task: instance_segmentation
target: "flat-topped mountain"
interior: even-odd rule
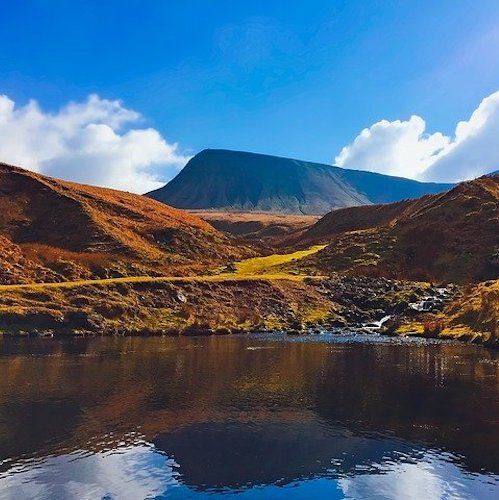
[[[162,188],[151,192],[147,196],[179,208],[188,209],[206,209],[313,214],[324,214],[333,209],[361,205],[387,203],[444,191],[451,188],[452,184],[425,183],[403,178],[362,171],[345,169],[328,165],[268,155],[236,151],[207,149],[194,156],[177,176]]]
[[[230,257],[239,257],[248,249],[235,247],[232,241],[198,217],[139,195],[58,180],[8,165],[0,163],[0,283],[13,283],[37,281],[57,281],[114,276],[150,274],[181,274],[207,263],[212,264]]]

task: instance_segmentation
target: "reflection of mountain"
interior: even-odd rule
[[[239,489],[257,485],[284,484],[317,476],[340,477],[351,474],[379,473],[382,463],[390,460],[409,461],[422,456],[422,450],[416,450],[404,442],[381,437],[371,438],[353,434],[346,428],[326,424],[316,420],[298,421],[272,421],[246,423],[238,422],[205,422],[179,428],[171,432],[158,435],[153,441],[156,449],[174,458],[179,465],[179,471],[183,483],[195,489],[206,490]]]
[[[466,345],[439,344],[435,345],[353,345],[301,342],[267,342],[240,337],[210,338],[128,338],[54,340],[32,339],[28,342],[18,339],[0,341],[0,460],[13,458],[3,465],[5,471],[17,465],[20,457],[58,456],[80,450],[95,453],[148,441],[176,457],[182,468],[189,467],[190,459],[182,456],[182,444],[191,432],[201,436],[203,428],[206,441],[220,434],[219,430],[228,420],[226,462],[235,462],[228,447],[232,439],[234,452],[238,450],[237,429],[248,444],[256,447],[240,453],[260,457],[267,468],[273,446],[289,461],[290,473],[320,474],[327,469],[326,461],[338,457],[340,447],[352,452],[340,464],[348,472],[356,465],[377,462],[386,446],[411,454],[398,439],[417,449],[446,449],[463,468],[475,471],[499,471],[497,413],[498,353]]]

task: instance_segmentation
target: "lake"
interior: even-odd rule
[[[273,334],[245,336],[185,338],[148,338],[126,337],[54,339],[0,339],[0,498],[108,499],[240,497],[244,499],[310,498],[401,499],[468,498],[499,498],[499,353],[478,346],[425,340],[401,340],[375,336],[329,334],[300,337]]]

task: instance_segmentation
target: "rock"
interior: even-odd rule
[[[228,273],[232,273],[236,272],[237,269],[235,263],[233,262],[229,262],[225,267],[224,271]]]
[[[384,335],[396,336],[396,330],[400,324],[400,319],[396,317],[394,317],[389,319],[384,323],[380,332],[381,333],[386,334]]]
[[[182,334],[188,336],[210,336],[215,334],[215,330],[211,329],[213,328],[206,327],[202,325],[193,325],[189,326],[183,330]]]
[[[42,338],[53,338],[54,336],[54,335],[53,331],[49,330],[45,330],[47,331],[42,331],[38,332],[38,336]]]
[[[345,327],[349,324],[348,323],[344,318],[338,317],[334,319],[329,321],[328,321],[327,325],[331,327],[336,327],[338,328]]]
[[[393,308],[393,311],[391,311],[395,314],[401,314],[405,312],[408,309],[409,305],[408,301],[404,300],[400,300],[402,301],[397,302]]]
[[[216,329],[215,332],[216,335],[229,335],[232,333],[230,329],[226,327],[220,327]]]
[[[293,319],[290,324],[290,328],[294,330],[302,331],[304,329],[304,325],[303,324],[300,320],[296,319]]]

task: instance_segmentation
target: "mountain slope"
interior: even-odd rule
[[[476,280],[499,278],[499,176],[491,175],[460,184],[448,192],[392,204],[375,206],[346,208],[329,213],[310,228],[295,238],[294,244],[304,245],[327,243],[327,247],[316,255],[300,263],[327,272],[341,271],[358,274],[367,274],[423,280],[445,280],[465,282],[471,279]]]
[[[0,283],[39,281],[58,281],[69,279],[169,272],[181,273],[204,262],[212,263],[232,255],[238,258],[246,249],[236,249],[230,240],[198,217],[138,195],[57,180],[4,164],[0,165]]]
[[[245,211],[262,211],[288,213],[323,214],[333,209],[375,203],[386,203],[443,191],[453,186],[449,184],[423,183],[412,180],[361,171],[349,170],[322,164],[253,153],[223,150],[204,150],[192,158],[180,173],[164,187],[147,194],[147,196],[179,208],[190,209],[225,209]]]

